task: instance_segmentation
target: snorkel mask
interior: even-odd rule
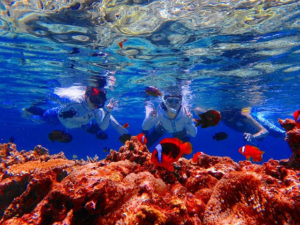
[[[173,114],[177,114],[177,113],[179,110],[181,106],[182,100],[182,96],[180,95],[165,95],[163,98],[163,102],[166,107],[168,111],[169,112]]]

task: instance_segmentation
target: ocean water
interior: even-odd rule
[[[29,150],[40,144],[49,149],[50,153],[64,152],[67,157],[72,158],[74,154],[79,158],[92,157],[97,154],[101,158],[105,157],[108,149],[117,149],[122,145],[118,139],[119,135],[111,126],[107,131],[108,139],[102,141],[80,129],[72,129],[68,130],[74,139],[69,143],[50,142],[47,135],[54,129],[65,129],[61,126],[46,123],[24,115],[21,110],[34,104],[46,109],[62,104],[53,93],[59,88],[90,85],[95,76],[105,76],[109,79],[116,78],[115,85],[110,81],[106,87],[108,98],[116,98],[119,102],[118,107],[112,113],[121,124],[129,123],[129,132],[134,135],[141,133],[141,125],[145,115],[145,101],[150,100],[157,104],[158,99],[146,95],[144,91],[146,86],[154,86],[163,91],[166,87],[181,83],[186,91],[185,99],[190,110],[197,106],[208,109],[216,109],[252,107],[256,111],[261,123],[267,123],[280,129],[277,119],[292,118],[292,113],[300,107],[300,1],[214,1],[170,0],[152,1],[148,0],[100,1],[68,0],[64,1],[18,0],[14,1],[0,0],[0,142],[4,143],[13,138],[19,150],[24,149]],[[246,159],[237,150],[246,143],[243,138],[243,133],[226,126],[222,121],[217,126],[204,129],[199,127],[197,136],[191,139],[193,146],[193,153],[201,151],[211,155],[228,156],[237,161]],[[291,152],[283,137],[276,137],[270,129],[270,134],[264,140],[254,143],[264,152],[263,161],[288,158]],[[211,137],[218,132],[226,132],[229,137],[224,140],[216,141]],[[121,41],[124,47],[118,46]]]

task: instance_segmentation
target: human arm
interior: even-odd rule
[[[254,140],[252,139],[262,139],[266,136],[267,136],[269,132],[268,132],[266,128],[265,128],[257,121],[250,115],[250,109],[246,110],[242,110],[241,114],[245,117],[245,122],[255,130],[257,131],[257,132],[253,134],[245,132],[244,135],[245,140],[250,142]]]
[[[186,117],[186,123],[185,128],[187,135],[192,136],[190,137],[195,137],[197,134],[197,129],[194,123],[193,124],[192,114],[184,108],[184,110]]]
[[[142,129],[145,130],[149,130],[156,124],[158,120],[158,116],[157,111],[153,108],[153,104],[150,102],[146,102],[145,111],[146,109],[146,115],[144,120],[142,124]]]
[[[130,132],[125,128],[111,115],[110,116],[110,121],[115,130],[121,135],[126,134],[127,134]]]
[[[117,101],[114,101],[113,97],[112,99],[111,97],[110,101],[104,109],[103,107],[104,115],[102,119],[102,121],[97,121],[99,126],[101,129],[102,130],[106,130],[108,128],[111,116],[111,112],[116,104],[117,104]]]

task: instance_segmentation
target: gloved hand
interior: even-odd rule
[[[72,109],[65,111],[59,113],[59,116],[65,119],[67,118],[71,118],[76,115],[76,111]]]
[[[129,134],[124,134],[119,137],[120,143],[121,141],[124,145],[126,141],[131,139],[131,135]]]
[[[100,129],[96,134],[96,138],[101,139],[99,140],[104,140],[108,138],[108,135]]]

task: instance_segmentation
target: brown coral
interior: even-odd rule
[[[298,127],[297,129],[296,122],[292,119],[284,119],[286,120],[279,119],[278,121],[281,125],[286,131],[286,137],[285,139],[288,143],[292,151],[292,154],[287,165],[291,167],[300,168],[300,130]]]
[[[1,162],[3,166],[0,172],[0,223],[4,225],[13,224],[131,224],[252,224],[295,224],[299,219],[299,172],[285,167],[275,160],[271,160],[263,165],[254,165],[247,161],[236,163],[226,157],[216,157],[202,154],[193,162],[183,158],[174,164],[175,171],[171,172],[159,167],[155,167],[151,162],[151,154],[145,146],[139,143],[134,136],[131,141],[127,141],[118,151],[112,151],[105,159],[98,162],[89,162],[68,160],[61,154],[51,156],[42,146],[37,146],[33,152],[17,151],[14,145],[4,144],[0,146]]]

